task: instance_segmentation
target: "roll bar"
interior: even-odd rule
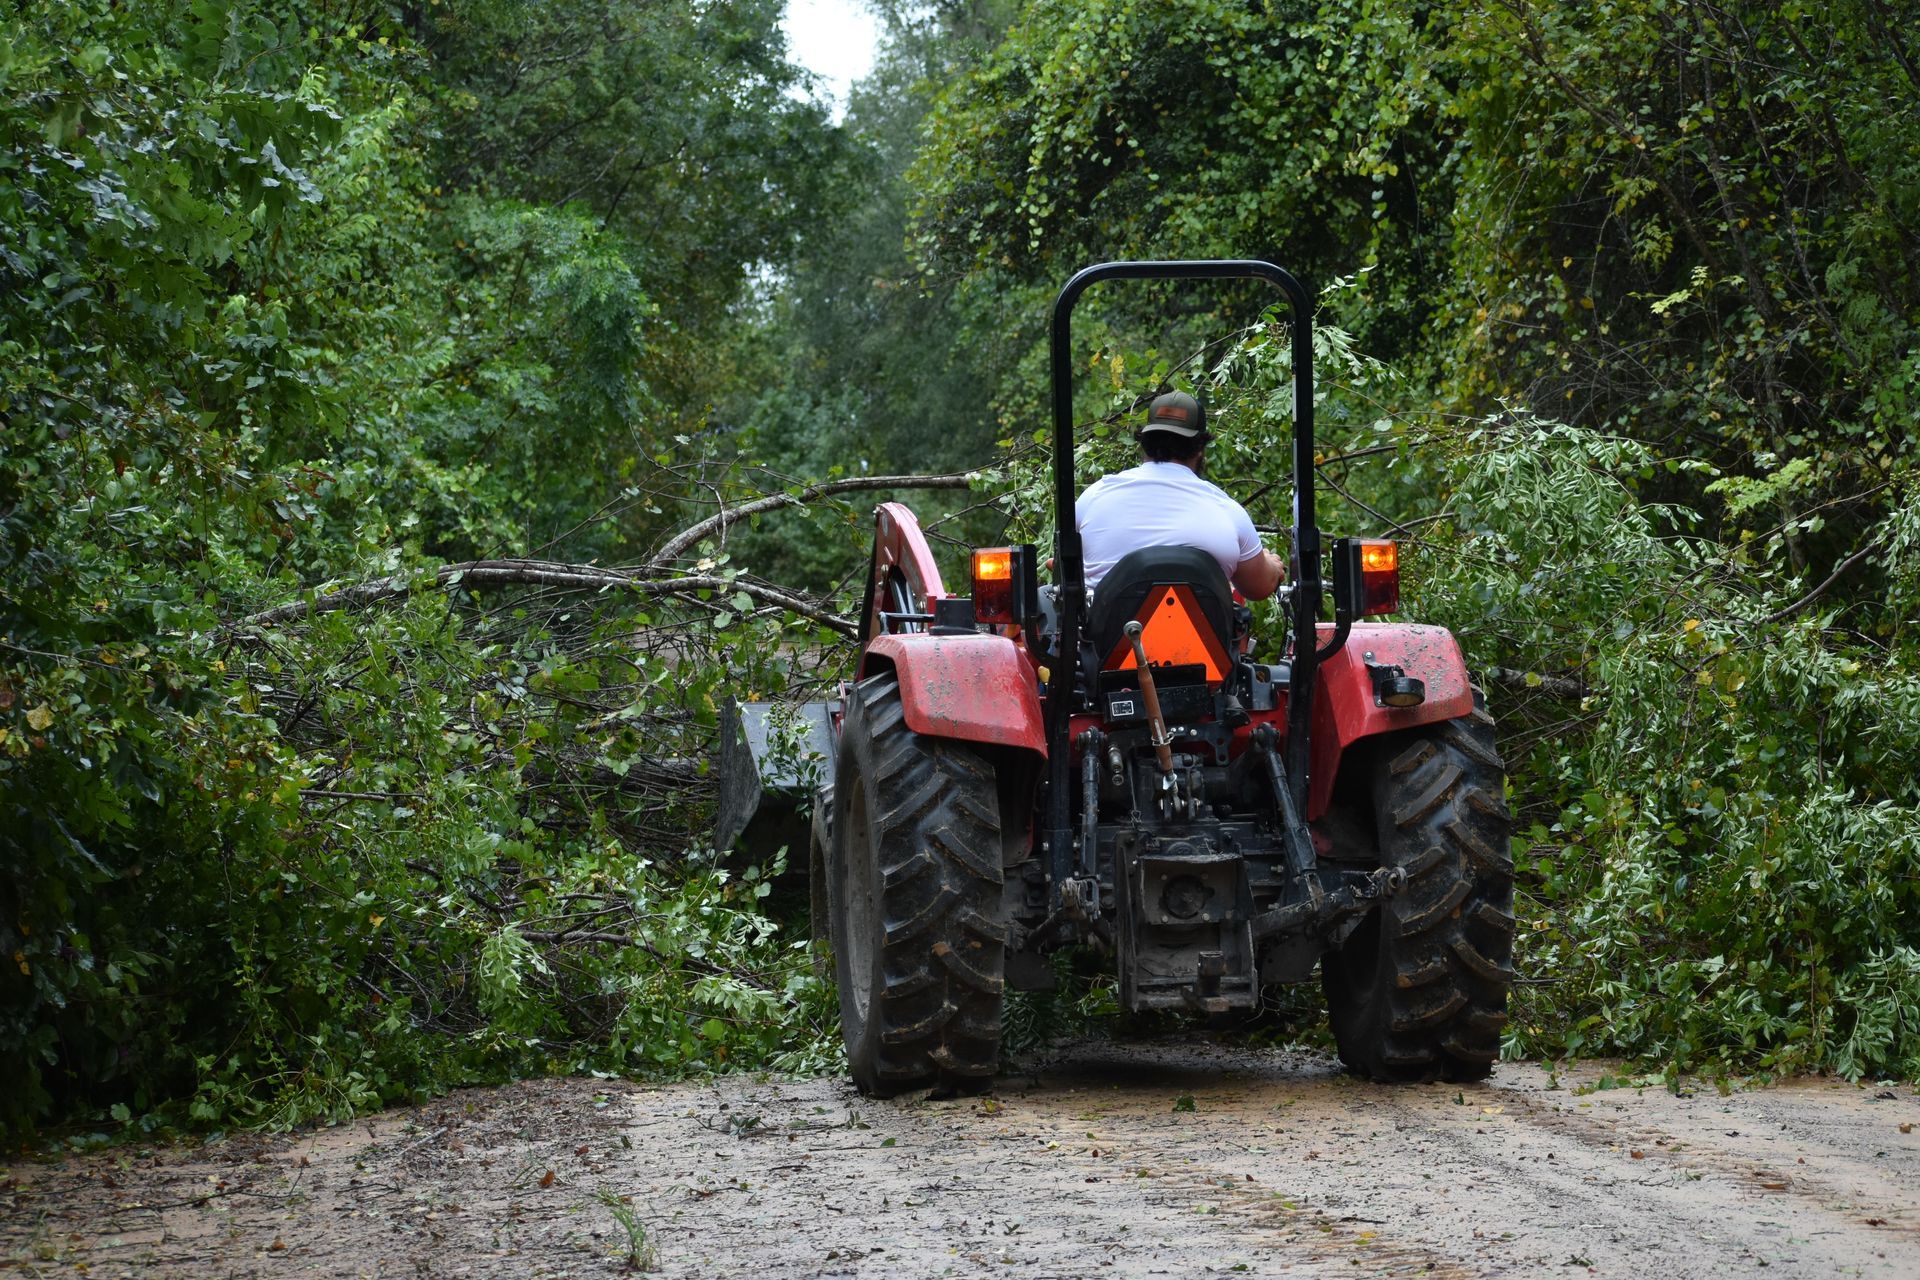
[[[1046,714],[1049,780],[1047,824],[1049,873],[1055,907],[1072,868],[1071,790],[1073,778],[1068,738],[1073,692],[1076,687],[1085,586],[1084,557],[1075,514],[1071,317],[1080,296],[1092,285],[1107,280],[1197,279],[1265,279],[1280,291],[1291,307],[1294,398],[1292,565],[1293,652],[1289,690],[1287,772],[1297,811],[1305,813],[1308,782],[1308,738],[1318,658],[1315,639],[1321,593],[1319,532],[1315,524],[1311,297],[1296,278],[1277,265],[1261,260],[1111,261],[1086,267],[1071,278],[1057,296],[1051,320],[1051,374],[1054,427],[1055,581],[1058,586],[1059,653],[1048,680]]]

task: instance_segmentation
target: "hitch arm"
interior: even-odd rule
[[[1307,907],[1310,912],[1317,912],[1324,894],[1320,881],[1315,850],[1277,742],[1277,734],[1272,725],[1262,725],[1253,733],[1253,744],[1264,760],[1281,819],[1281,843],[1288,871],[1286,897]]]
[[[1142,641],[1143,625],[1136,620],[1127,623],[1124,631],[1134,653],[1140,680],[1142,695],[1149,722],[1152,743],[1161,773],[1165,775],[1173,773],[1173,764],[1170,748],[1171,739],[1157,695],[1157,691]]]
[[[1344,885],[1313,901],[1301,901],[1276,907],[1254,917],[1250,922],[1251,936],[1256,943],[1274,935],[1306,933],[1322,934],[1335,944],[1342,943],[1358,925],[1364,913],[1377,902],[1393,897],[1406,885],[1407,875],[1402,867],[1382,867],[1371,873],[1359,885]]]

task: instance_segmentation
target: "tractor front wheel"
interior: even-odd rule
[[[1369,914],[1345,943],[1322,958],[1323,981],[1337,1049],[1349,1069],[1380,1081],[1473,1080],[1487,1076],[1497,1058],[1511,980],[1513,867],[1509,850],[1509,819],[1504,801],[1504,767],[1493,741],[1493,722],[1477,699],[1469,717],[1424,727],[1384,741],[1372,788],[1382,864],[1406,870],[1406,885]]]
[[[918,735],[906,726],[896,679],[884,673],[860,682],[849,695],[833,792],[828,907],[843,1034],[853,1081],[865,1095],[887,1096],[930,1085],[950,1091],[981,1086],[998,1070],[1006,929],[998,920],[1001,907],[1000,819],[994,768],[971,744]]]

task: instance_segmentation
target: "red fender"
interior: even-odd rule
[[[904,605],[916,611],[929,611],[946,593],[934,557],[909,507],[891,502],[878,506],[862,638],[866,643],[857,668],[860,679],[890,668],[898,679],[906,725],[918,734],[1021,748],[1046,756],[1046,740],[1038,693],[1038,673],[1024,648],[1004,636],[989,634],[936,635],[921,630],[886,634],[879,613]]]
[[[860,639],[862,643],[885,633],[879,615],[885,611],[900,611],[903,604],[914,610],[931,610],[933,601],[947,595],[937,564],[912,511],[902,503],[890,502],[879,505],[875,511],[875,534]],[[896,589],[905,599],[890,599]]]
[[[864,677],[890,667],[897,675],[907,727],[919,734],[1027,749],[1045,757],[1046,741],[1035,667],[1023,649],[1009,638],[988,634],[936,635],[926,632],[876,636],[863,655],[859,672]]]
[[[1465,660],[1453,635],[1443,627],[1395,623],[1355,623],[1345,646],[1318,667],[1318,694],[1313,716],[1308,816],[1319,817],[1328,807],[1339,761],[1350,746],[1363,739],[1424,724],[1468,716],[1474,704]],[[1400,666],[1407,675],[1425,682],[1425,699],[1418,707],[1398,708],[1377,705],[1367,664]],[[1331,625],[1322,624],[1322,642],[1331,637]]]

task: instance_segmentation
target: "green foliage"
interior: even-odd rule
[[[1114,3],[1032,6],[982,66],[955,81],[937,106],[917,169],[916,245],[933,271],[1003,300],[1038,282],[1022,318],[1042,315],[1044,290],[1087,261],[1124,256],[1271,256],[1313,283],[1353,275],[1367,285],[1331,300],[1331,315],[1375,354],[1417,373],[1447,405],[1479,412],[1507,400],[1714,462],[1740,501],[1713,515],[1759,534],[1784,522],[1787,535],[1767,547],[1803,570],[1823,554],[1844,554],[1863,527],[1890,509],[1883,485],[1907,454],[1919,281],[1911,267],[1920,218],[1920,91],[1913,52],[1882,6],[1667,3],[1436,5],[1416,16],[1379,0],[1253,5],[1197,0],[1158,6]],[[1188,314],[1251,317],[1186,290],[1122,308],[1130,344],[1198,345]],[[975,332],[986,343],[1007,319],[989,314]],[[1030,406],[1040,366],[1021,367]],[[1840,500],[1803,526],[1800,511]]]
[[[836,675],[814,622],[850,602],[769,608],[768,574],[835,591],[866,543],[866,499],[718,525],[678,556],[656,554],[675,528],[822,476],[979,467],[1001,439],[1008,476],[936,503],[960,541],[1041,527],[1047,302],[1071,269],[1100,258],[1263,254],[1324,285],[1317,348],[1323,526],[1406,540],[1409,612],[1456,629],[1502,717],[1521,825],[1524,988],[1515,1051],[1624,1051],[1664,1065],[1920,1074],[1920,940],[1915,934],[1920,529],[1910,428],[1920,376],[1920,59],[1884,4],[1389,4],[1384,1],[889,5],[890,47],[838,127],[785,60],[775,0],[448,3],[339,11],[275,0],[24,1],[0,31],[0,912],[0,1124],[15,1133],[54,1116],[288,1124],[506,1072],[581,1068],[662,1072],[821,1063],[832,1023],[771,879],[698,848],[717,699],[808,691]],[[1211,470],[1270,529],[1285,523],[1288,344],[1256,290],[1096,290],[1079,318],[1084,481],[1131,455],[1121,415],[1164,380],[1208,387],[1220,432]],[[442,566],[494,556],[568,557],[577,577],[500,569],[470,583]],[[1098,990],[1031,1014],[1098,1019]]]
[[[1457,456],[1449,541],[1422,597],[1430,612],[1456,625],[1480,660],[1535,670],[1579,669],[1593,689],[1570,722],[1537,727],[1523,711],[1514,743],[1532,747],[1515,762],[1529,813],[1519,853],[1533,901],[1523,960],[1560,984],[1521,1017],[1516,1044],[1529,1049],[1602,1047],[1680,1066],[1837,1067],[1850,1073],[1911,1075],[1920,1064],[1916,1026],[1880,1006],[1916,936],[1912,922],[1920,840],[1911,772],[1891,764],[1920,747],[1911,654],[1889,654],[1827,627],[1825,618],[1777,617],[1797,583],[1775,566],[1743,564],[1740,551],[1672,533],[1692,523],[1687,512],[1644,503],[1633,490],[1656,459],[1642,446],[1521,419],[1467,433]]]
[[[1913,48],[1885,6],[1665,3],[1394,6],[1382,4],[1115,3],[1032,6],[982,66],[955,81],[938,104],[918,166],[916,246],[931,271],[1043,314],[1045,292],[1084,262],[1112,257],[1271,256],[1328,290],[1317,345],[1323,528],[1399,535],[1408,545],[1408,613],[1451,626],[1492,686],[1522,817],[1523,967],[1545,983],[1523,989],[1511,1045],[1518,1051],[1626,1052],[1676,1067],[1808,1067],[1912,1075],[1919,1067],[1912,995],[1916,703],[1913,631],[1916,525],[1911,448],[1920,203],[1920,90]],[[1219,432],[1208,467],[1272,526],[1288,420],[1284,340],[1270,324],[1226,352],[1188,355],[1236,313],[1230,299],[1140,291],[1145,304],[1093,301],[1083,331],[1084,480],[1131,457],[1115,414],[1169,376],[1211,386]],[[1031,320],[998,394],[1001,406],[1039,406],[1041,331]],[[1041,459],[1016,457],[1016,506],[1037,526]]]
[[[1920,292],[1911,251],[1920,189],[1920,94],[1904,32],[1888,28],[1885,6],[1863,2],[1827,6],[1625,2],[1579,7],[1526,3],[1464,12],[1438,55],[1458,85],[1460,199],[1456,207],[1457,355],[1471,372],[1466,390],[1527,396],[1539,405],[1763,477],[1797,465],[1796,493],[1813,501],[1857,492],[1881,479],[1908,449],[1913,328]],[[1731,504],[1727,516],[1760,530],[1795,512],[1793,502]],[[1858,531],[1852,512],[1840,513],[1845,537]]]
[[[804,74],[785,60],[779,0],[725,0],[697,5],[601,0],[594,3],[528,4],[521,0],[465,0],[426,11],[421,45],[432,56],[439,101],[437,150],[446,184],[490,198],[505,196],[543,209],[583,212],[616,240],[672,315],[639,368],[654,395],[697,412],[718,392],[702,343],[724,338],[732,310],[755,269],[788,262],[803,231],[830,219],[849,197],[843,136],[826,125],[824,107],[797,94]]]
[[[217,562],[231,548],[268,541],[300,491],[261,466],[265,447],[254,429],[265,406],[308,398],[310,386],[269,354],[287,336],[282,318],[236,293],[245,265],[320,196],[304,166],[338,138],[341,118],[295,75],[272,87],[278,28],[207,5],[166,10],[147,28],[117,5],[31,5],[10,28],[0,83],[0,213],[10,230],[0,261],[8,303],[0,322],[0,399],[7,425],[0,456],[0,630],[6,666],[0,674],[0,782],[5,788],[7,874],[0,909],[6,1020],[0,1060],[16,1082],[3,1118],[10,1124],[49,1105],[44,1069],[54,1064],[87,1082],[149,1072],[157,1078],[188,1011],[146,1001],[191,941],[192,920],[155,922],[145,905],[191,885],[193,869],[171,854],[260,839],[273,828],[272,805],[251,779],[284,759],[271,724],[224,697],[217,661],[159,638],[209,628],[225,581]]]
[[[847,117],[849,199],[843,215],[803,228],[785,281],[726,343],[728,393],[716,403],[715,421],[729,428],[724,446],[784,477],[969,470],[989,457],[997,429],[992,395],[998,346],[958,337],[973,332],[953,286],[918,275],[907,254],[907,221],[914,188],[907,174],[918,150],[924,118],[940,85],[981,56],[983,46],[1005,26],[1004,5],[979,0],[926,15],[894,13],[875,69],[854,91]],[[847,574],[849,550],[870,537],[871,504],[845,509],[836,522],[816,510],[770,518],[740,537],[737,554],[775,579],[827,588]],[[916,509],[928,524],[960,509],[932,495],[916,499]],[[960,537],[991,542],[998,530],[976,518]]]
[[[428,1085],[521,1072],[598,1069],[670,1074],[739,1065],[797,1066],[812,1061],[828,1025],[822,991],[765,905],[777,867],[733,869],[683,842],[703,817],[690,767],[660,762],[702,754],[715,703],[730,679],[779,687],[783,660],[762,654],[778,627],[753,623],[703,649],[701,671],[633,644],[631,612],[585,627],[569,608],[478,615],[430,595],[385,616],[328,615],[294,636],[269,632],[247,661],[247,687],[264,687],[285,735],[302,747],[279,857],[231,864],[210,933],[232,948],[232,989],[219,995],[240,1008],[203,1014],[238,1022],[232,1049],[198,1059],[197,1119],[234,1115],[278,1125],[389,1100]]]
[[[0,656],[0,1072],[15,1085],[0,1106],[6,1131],[85,1111],[205,1123],[296,1123],[507,1071],[583,1068],[664,1072],[810,1062],[824,1041],[820,991],[767,903],[769,878],[688,847],[706,806],[702,769],[718,696],[803,677],[816,636],[729,587],[739,571],[709,558],[699,590],[592,600],[426,592],[393,607],[248,623],[247,615],[362,578],[428,585],[440,560],[566,543],[580,559],[651,546],[685,495],[665,453],[681,420],[652,382],[786,237],[803,192],[838,145],[813,108],[780,97],[791,82],[769,5],[706,6],[692,51],[683,14],[603,68],[597,36],[571,52],[618,90],[562,101],[552,58],[524,89],[484,80],[469,40],[513,24],[510,6],[435,6],[446,30],[242,0],[128,6],[93,1],[16,6],[0,42]],[[652,208],[677,191],[701,235],[674,240],[645,218],[621,220],[610,192],[562,203],[530,160],[476,149],[449,163],[454,138],[501,139],[524,117],[571,125],[647,83],[694,90],[704,118],[662,115],[688,168],[652,178]],[[788,210],[753,224],[712,214],[707,160],[728,157],[759,200],[790,194]],[[640,138],[633,123],[572,138],[566,163],[601,163]],[[589,31],[597,5],[544,6],[553,39]],[[754,157],[770,129],[790,144],[789,184]],[[708,301],[665,320],[658,301],[697,277]]]
[[[1121,1016],[1109,958],[1080,949],[1062,949],[1048,957],[1054,984],[1051,990],[1010,992],[1005,1010],[1004,1052],[1013,1059],[1043,1053],[1063,1041],[1112,1033]]]
[[[1431,259],[1441,247],[1428,208],[1449,200],[1432,121],[1444,96],[1406,6],[1364,2],[1251,4],[1201,0],[1155,5],[1105,0],[1032,5],[983,67],[952,85],[939,107],[913,174],[918,190],[916,248],[937,273],[968,272],[971,286],[998,296],[1021,281],[1054,286],[1087,262],[1126,257],[1269,257],[1318,282],[1374,265],[1392,293],[1341,318],[1384,354],[1397,355],[1424,318]],[[1162,341],[1171,322],[1199,310],[1212,326],[1187,326],[1182,342],[1218,333],[1223,297],[1265,306],[1256,292],[1198,297],[1190,288],[1167,297],[1140,292],[1114,305]],[[1045,315],[1036,307],[1020,320],[1032,326]]]

